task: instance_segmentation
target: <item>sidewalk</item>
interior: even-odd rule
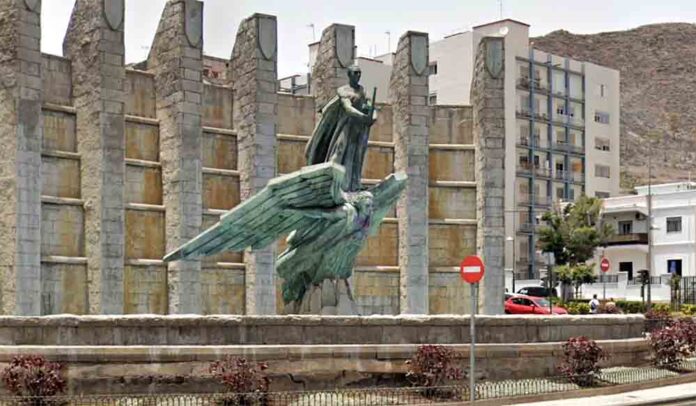
[[[558,400],[541,402],[518,404],[518,406],[583,406],[589,405],[594,406],[630,406],[664,405],[674,401],[676,405],[678,402],[693,401],[696,405],[696,383],[667,386],[612,395],[580,398],[565,400]]]

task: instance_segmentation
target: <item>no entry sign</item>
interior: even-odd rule
[[[605,273],[609,271],[610,267],[610,262],[607,258],[603,258],[600,263],[600,270]]]
[[[484,274],[484,265],[482,260],[477,256],[468,256],[461,262],[460,267],[460,274],[463,280],[471,284],[478,283],[482,278]]]

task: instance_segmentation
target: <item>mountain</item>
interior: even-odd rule
[[[653,182],[663,182],[690,179],[696,157],[696,25],[685,23],[666,23],[642,26],[631,30],[580,35],[561,30],[531,39],[537,49],[572,58],[591,62],[619,70],[621,75],[621,148],[622,188],[629,189],[635,184],[645,184],[648,178],[648,141],[652,136]]]

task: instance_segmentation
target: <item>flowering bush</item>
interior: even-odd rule
[[[679,364],[690,352],[689,343],[690,339],[685,332],[685,328],[678,323],[657,329],[652,332],[650,336],[650,345],[654,356],[653,360],[656,366],[669,369],[677,369]]]
[[[222,383],[227,388],[230,393],[223,401],[223,405],[242,405],[265,404],[270,381],[264,371],[269,367],[264,363],[252,363],[243,358],[239,358],[228,356],[224,360],[211,363],[209,369],[210,373]]]
[[[561,373],[566,376],[568,380],[581,386],[592,386],[594,382],[594,375],[600,371],[599,365],[599,361],[605,357],[604,351],[597,345],[595,341],[583,336],[579,337],[572,337],[563,345],[564,357],[560,367]]]
[[[15,356],[8,367],[4,369],[0,375],[5,386],[10,393],[15,396],[29,397],[33,397],[37,398],[35,404],[45,404],[41,398],[55,396],[64,392],[67,384],[62,375],[63,366],[59,363],[47,361],[44,357],[37,355]]]
[[[414,386],[428,387],[444,385],[447,380],[454,380],[461,379],[462,373],[460,369],[453,366],[455,355],[451,349],[441,345],[420,345],[415,355],[410,360],[406,362],[409,368],[406,377]]]

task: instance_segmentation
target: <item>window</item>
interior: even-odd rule
[[[596,164],[595,167],[595,176],[598,177],[606,178],[610,178],[610,167],[608,166]]]
[[[437,95],[435,94],[430,94],[428,98],[428,104],[431,105],[436,105],[437,103]]]
[[[565,196],[565,191],[563,187],[557,187],[556,190],[556,199],[561,200],[563,200]]]
[[[556,108],[556,113],[560,115],[565,115],[566,113],[565,106],[559,105]]]
[[[619,265],[619,272],[626,272],[627,274],[627,279],[632,281],[633,277],[633,263],[631,262],[620,262]]]
[[[428,66],[428,74],[431,75],[437,75],[438,71],[438,66],[437,61],[433,62],[430,62]]]
[[[595,112],[594,117],[594,121],[599,123],[608,124],[609,124],[610,120],[610,115],[607,113],[596,111]]]
[[[575,199],[575,189],[571,188],[570,190],[569,188],[569,193],[568,198],[570,201],[574,201]]]
[[[608,198],[610,197],[610,193],[608,192],[596,191],[595,193],[595,197],[605,199],[603,198]]]
[[[595,138],[595,149],[602,151],[610,151],[610,140],[606,138],[596,137]]]
[[[667,272],[674,275],[682,276],[682,260],[680,259],[671,259],[667,261]]]
[[[632,230],[633,222],[631,221],[618,221],[618,234],[621,235],[625,235],[632,234]]]
[[[666,220],[666,225],[667,233],[677,233],[682,231],[682,218],[680,217],[668,217]]]
[[[607,97],[606,96],[606,85],[602,84],[600,84],[599,87],[599,94],[601,98]]]

